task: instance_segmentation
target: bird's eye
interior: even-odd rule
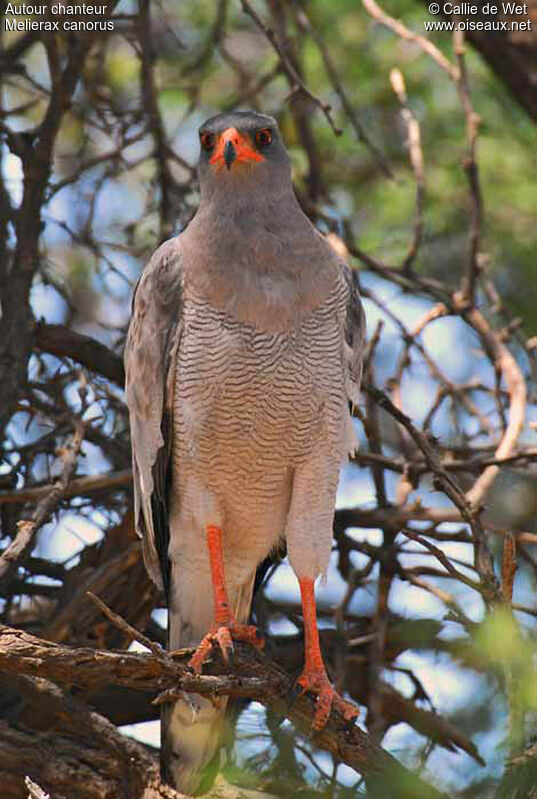
[[[203,149],[208,152],[212,150],[215,142],[215,138],[214,134],[205,132],[200,134],[200,142]]]
[[[272,132],[269,128],[265,128],[257,131],[255,135],[255,141],[259,148],[267,147],[272,141]]]

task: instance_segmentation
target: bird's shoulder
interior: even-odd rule
[[[181,318],[183,286],[183,273],[178,236],[165,242],[159,246],[145,267],[135,287],[133,294],[131,318],[127,335],[124,357],[125,362],[127,401],[131,411],[140,411],[156,392],[160,395],[163,390],[162,384],[167,374],[171,352]]]
[[[151,306],[155,305],[161,308],[167,308],[177,304],[178,294],[181,290],[184,274],[180,249],[180,237],[176,236],[162,243],[153,254],[143,270],[134,289],[132,305],[132,316],[145,316]]]

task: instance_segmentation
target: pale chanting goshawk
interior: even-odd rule
[[[292,190],[291,161],[274,118],[254,112],[236,112],[213,117],[201,126],[199,173],[201,199],[198,211],[183,233],[160,246],[144,270],[136,288],[125,353],[126,389],[132,440],[136,527],[142,538],[145,563],[153,580],[166,591],[169,609],[168,648],[198,647],[190,665],[199,672],[214,645],[228,653],[233,638],[263,645],[254,627],[248,625],[256,567],[285,537],[289,561],[300,583],[305,633],[305,666],[298,686],[317,695],[314,726],[322,729],[333,706],[350,722],[358,713],[354,706],[340,698],[328,680],[319,645],[313,581],[327,570],[331,549],[333,517],[340,467],[357,445],[348,403],[358,404],[365,330],[363,311],[350,269],[302,211]],[[162,720],[162,761],[164,778],[182,792],[192,794],[203,789],[203,774],[221,746],[225,701],[218,708],[202,696],[192,695],[165,707]]]

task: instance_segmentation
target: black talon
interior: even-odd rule
[[[291,709],[296,701],[296,700],[303,692],[302,686],[297,683],[295,683],[290,690],[288,696],[288,708]]]
[[[345,731],[350,732],[357,722],[358,716],[356,716],[352,718],[345,721],[344,727]]]

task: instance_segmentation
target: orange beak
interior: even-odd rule
[[[241,134],[234,128],[229,128],[222,133],[218,141],[217,147],[213,155],[210,159],[209,163],[213,165],[225,165],[229,171],[234,161],[240,163],[265,161],[264,157],[254,150],[245,136]]]

